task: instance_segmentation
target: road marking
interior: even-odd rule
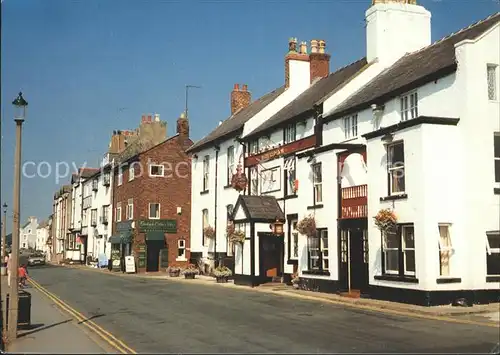
[[[76,319],[82,324],[88,328],[94,333],[104,340],[104,341],[123,354],[137,354],[137,352],[118,339],[113,335],[79,312],[64,302],[57,296],[46,289],[37,282],[31,278],[29,281],[36,289],[42,293],[60,307],[71,315]]]
[[[421,313],[415,313],[419,311],[410,311],[398,310],[381,307],[339,301],[331,299],[323,298],[301,294],[297,294],[256,288],[245,288],[233,287],[237,290],[251,292],[259,292],[295,298],[311,300],[312,301],[328,303],[340,306],[344,306],[350,308],[365,310],[377,313],[382,313],[422,319],[442,321],[452,323],[464,324],[482,326],[486,327],[499,328],[500,324],[489,322],[483,322],[466,319],[454,318],[449,316],[437,315],[433,315]],[[185,280],[174,278],[172,280],[164,278],[158,278],[158,280],[162,280],[174,282],[182,282]],[[227,287],[228,284],[204,283],[202,285]],[[69,266],[69,268],[96,272],[96,270],[88,268],[81,268],[73,266]],[[129,275],[100,272],[105,275],[127,277]],[[154,276],[145,277],[137,276],[137,278],[150,279],[155,279]],[[191,280],[185,284],[193,283]],[[470,316],[474,316],[475,314],[471,312]]]

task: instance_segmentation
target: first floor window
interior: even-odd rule
[[[450,224],[438,224],[439,234],[439,258],[440,272],[440,276],[451,276],[450,265],[450,261],[453,254],[453,250],[451,237],[450,232]]]
[[[317,163],[313,165],[313,183],[314,205],[315,205],[322,202],[322,167],[321,163]]]
[[[160,204],[158,203],[150,203],[149,206],[149,219],[160,219]]]
[[[121,167],[119,167],[118,178],[118,183],[117,181],[118,186],[122,185],[123,181],[123,168]]]
[[[492,276],[490,275],[496,276],[500,275],[500,231],[487,232],[487,255],[486,259],[487,265],[487,275]]]
[[[401,225],[391,231],[388,231],[383,234],[383,246],[382,250],[383,254],[383,273],[402,276],[415,276],[415,244],[414,229],[413,225]]]
[[[284,132],[284,144],[290,143],[296,140],[296,125],[297,124],[293,123],[286,126]]]
[[[418,96],[416,91],[400,97],[400,107],[401,121],[405,121],[411,119],[418,118]]]
[[[128,199],[128,201],[126,213],[126,218],[129,220],[133,219],[133,199]]]
[[[155,177],[160,177],[164,176],[164,166],[162,165],[152,164],[148,167],[150,168],[149,174],[150,172],[150,176]]]
[[[116,206],[115,218],[117,222],[120,222],[121,220],[122,215],[121,206],[121,202],[118,202]]]
[[[488,64],[487,67],[487,81],[488,99],[491,100],[497,100],[497,85],[498,87],[497,71],[498,65]]]
[[[92,209],[91,212],[91,224],[92,226],[96,226],[97,224],[97,209]]]
[[[259,175],[258,168],[256,167],[252,168],[251,167],[250,178],[251,181],[250,186],[250,195],[258,195],[259,179]]]
[[[178,242],[178,259],[185,259],[186,257],[186,244],[184,239],[179,239]]]
[[[129,167],[129,172],[128,181],[132,181],[134,179],[135,175],[135,163],[131,163]]]
[[[202,185],[203,191],[207,191],[209,188],[209,172],[210,166],[209,168],[210,156],[208,155],[207,154],[204,158],[203,163],[203,187]]]
[[[234,173],[235,152],[235,150],[234,145],[227,148],[227,185],[231,185],[232,177]]]
[[[389,196],[392,195],[403,194],[405,191],[405,171],[404,148],[404,143],[400,141],[387,146],[387,170],[389,182]]]
[[[329,268],[328,240],[328,233],[326,229],[318,229],[316,236],[312,237],[308,237],[309,270],[314,270],[327,271]]]
[[[343,118],[345,139],[347,139],[354,138],[358,136],[358,118],[357,114],[351,116]]]

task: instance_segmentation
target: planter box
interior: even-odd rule
[[[216,282],[219,283],[227,283],[228,281],[228,276],[222,276],[220,277],[216,277]]]
[[[187,279],[195,279],[196,274],[184,274],[186,280]]]
[[[180,275],[180,271],[176,271],[178,272],[169,272],[169,276],[172,277],[179,277]]]

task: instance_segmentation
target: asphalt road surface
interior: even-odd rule
[[[121,277],[82,270],[47,266],[30,270],[30,275],[44,287],[123,341],[139,353],[235,353],[252,352],[256,353],[347,352],[405,352],[444,353],[489,352],[499,339],[499,329],[472,325],[404,317],[343,307],[334,305],[247,290],[176,282],[161,280]]]

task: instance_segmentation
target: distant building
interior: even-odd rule
[[[27,221],[20,229],[20,249],[36,249],[37,230],[38,226],[38,221],[36,217],[29,217]]]

